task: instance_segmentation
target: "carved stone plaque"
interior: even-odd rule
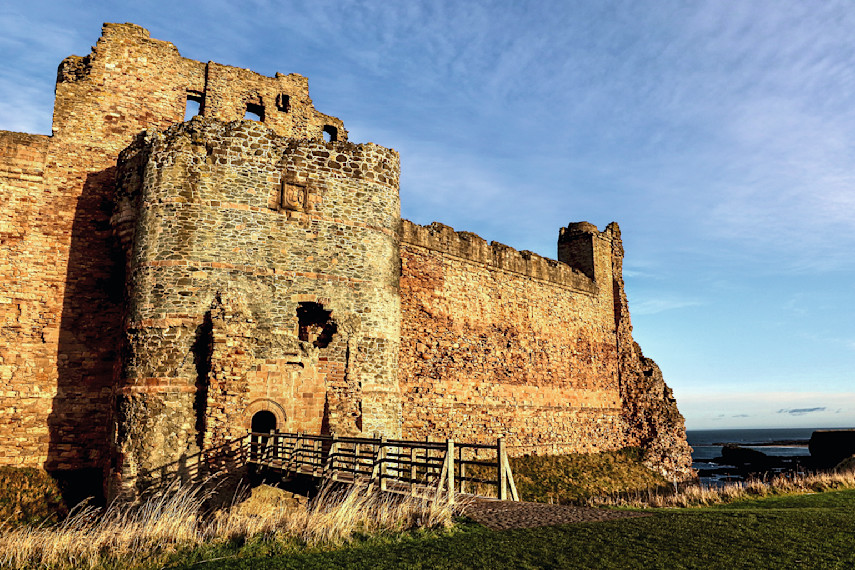
[[[282,209],[293,211],[306,211],[308,202],[307,186],[284,181],[283,180],[281,190],[281,198],[280,203]]]

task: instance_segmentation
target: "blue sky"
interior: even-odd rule
[[[402,215],[418,223],[440,222],[554,258],[558,228],[572,221],[619,222],[626,247],[625,274],[635,335],[647,355],[658,361],[691,428],[855,426],[855,159],[855,5],[849,2],[635,0],[631,1],[278,1],[27,1],[0,5],[0,129],[49,134],[56,66],[67,54],[85,55],[98,38],[102,21],[133,22],[149,29],[153,37],[173,42],[185,57],[250,68],[264,74],[297,72],[307,76],[316,108],[343,119],[354,142],[372,141],[399,150],[402,161]]]

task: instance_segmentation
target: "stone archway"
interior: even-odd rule
[[[268,398],[256,399],[248,405],[243,416],[243,425],[245,429],[255,431],[255,427],[272,426],[273,429],[284,430],[287,417],[284,409],[280,404],[273,400]]]
[[[267,410],[261,410],[252,415],[251,422],[251,429],[252,433],[271,433],[277,430],[277,419],[274,413]]]

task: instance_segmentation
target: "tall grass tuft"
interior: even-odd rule
[[[450,526],[454,510],[442,500],[430,500],[368,492],[365,487],[355,486],[344,489],[326,488],[309,504],[296,504],[278,500],[274,494],[260,500],[236,502],[229,508],[205,515],[203,507],[206,496],[198,486],[175,488],[138,506],[115,504],[103,510],[85,506],[73,512],[58,526],[0,527],[0,568],[127,568],[151,566],[176,551],[211,544],[259,538],[306,545],[341,544],[359,534],[394,533],[416,528],[441,528]]]
[[[855,488],[855,470],[836,471],[792,476],[777,475],[768,479],[751,479],[744,482],[731,483],[718,487],[709,487],[698,484],[693,484],[674,490],[655,489],[634,493],[589,497],[586,503],[592,506],[656,507],[684,507],[705,506],[730,503],[741,500],[776,495],[812,493],[833,490]]]

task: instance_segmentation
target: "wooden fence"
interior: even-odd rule
[[[307,475],[347,483],[366,483],[370,490],[376,488],[383,491],[422,497],[435,497],[445,493],[450,503],[454,502],[456,492],[482,496],[492,496],[501,500],[519,500],[506,452],[503,438],[498,438],[495,444],[475,444],[467,443],[394,440],[384,438],[363,438],[274,432],[270,433],[250,433],[248,462],[273,470]]]

